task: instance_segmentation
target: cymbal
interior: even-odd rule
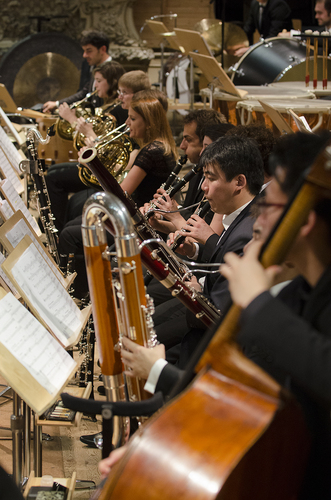
[[[204,19],[194,26],[194,29],[202,34],[211,49],[215,52],[222,51],[222,22],[215,19]],[[226,22],[224,26],[224,50],[231,54],[239,47],[246,46],[250,46],[244,30],[235,24]]]
[[[75,64],[63,55],[50,52],[46,52],[35,56],[28,60],[19,70],[14,81],[13,92],[14,101],[20,106],[25,107],[30,107],[38,103],[43,103],[49,100],[55,101],[71,95],[76,92],[79,86],[80,73]]]

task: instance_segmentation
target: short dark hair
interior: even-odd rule
[[[202,144],[203,138],[202,131],[203,127],[209,124],[214,124],[225,123],[227,122],[225,116],[221,113],[212,109],[204,109],[200,110],[194,110],[190,112],[184,117],[183,121],[184,125],[189,123],[196,122],[197,125],[195,134],[199,137],[199,139]]]
[[[218,138],[223,136],[228,133],[231,129],[235,128],[233,124],[228,123],[224,123],[212,124],[207,123],[201,130],[201,134],[203,138],[206,136],[210,138],[213,142],[218,139]]]
[[[270,167],[283,192],[289,196],[295,192],[302,174],[312,165],[331,139],[331,135],[329,131],[323,131],[318,134],[309,134],[300,132],[284,136],[279,139],[270,158]],[[331,191],[323,190],[322,197],[315,203],[314,210],[319,217],[327,224],[329,241],[331,246]],[[282,173],[285,173],[284,178],[280,179],[276,172],[277,167],[281,168]]]
[[[276,143],[276,139],[273,134],[271,130],[264,125],[262,125],[253,123],[248,125],[239,125],[230,130],[227,135],[235,135],[248,137],[256,141],[261,154],[264,166],[264,171],[267,176],[272,176],[269,167],[269,156],[274,147]]]
[[[324,6],[326,10],[328,13],[329,15],[331,12],[331,0],[316,0],[315,4],[320,3],[324,3]]]
[[[303,172],[312,165],[314,161],[330,139],[331,135],[327,130],[319,134],[311,134],[300,132],[283,136],[279,138],[270,156],[269,161],[270,170],[273,176],[275,176],[283,191],[287,195],[291,195],[297,183]],[[277,177],[276,167],[281,167],[285,174],[285,178],[281,180]]]
[[[246,177],[248,191],[255,196],[260,192],[264,179],[263,163],[261,155],[255,141],[246,137],[232,136],[225,136],[218,139],[205,149],[201,157],[201,161],[205,167],[209,164],[221,170],[225,175],[226,181],[229,182],[238,175],[242,174]]]
[[[83,46],[90,44],[94,46],[98,49],[99,49],[103,46],[107,47],[106,48],[107,53],[108,52],[109,46],[109,37],[103,32],[98,31],[94,30],[86,30],[82,32],[80,41],[80,45]]]
[[[107,61],[96,67],[93,71],[93,76],[98,72],[106,79],[109,86],[107,93],[110,99],[115,99],[117,96],[118,82],[121,77],[125,72],[124,67],[119,63],[115,61]]]

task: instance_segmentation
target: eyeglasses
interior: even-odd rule
[[[262,200],[258,200],[256,203],[256,205],[258,208],[260,214],[261,214],[266,212],[268,208],[272,207],[277,208],[283,208],[287,205],[283,203],[269,203]]]
[[[123,91],[121,91],[117,90],[117,92],[118,96],[123,95],[121,96],[132,95],[134,94],[129,92]]]

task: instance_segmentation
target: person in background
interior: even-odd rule
[[[108,54],[109,44],[109,38],[105,33],[93,30],[87,30],[82,32],[82,35],[80,41],[83,51],[83,57],[89,65],[91,69],[91,76],[82,89],[76,93],[66,98],[56,101],[47,101],[43,106],[43,112],[48,113],[54,111],[60,104],[65,102],[69,105],[82,99],[89,93],[94,90],[94,81],[93,70],[95,66],[98,66],[107,61],[111,61],[112,57]],[[96,105],[101,105],[100,100]]]

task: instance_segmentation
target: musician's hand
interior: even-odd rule
[[[188,283],[190,286],[190,287],[195,289],[196,291],[201,292],[202,292],[202,288],[201,284],[200,284],[195,276],[192,276]]]
[[[159,209],[165,212],[175,212],[173,213],[163,213],[162,211],[162,216],[168,221],[172,222],[175,226],[176,229],[180,229],[182,224],[185,220],[178,211],[178,206],[177,202],[168,195],[164,189],[159,188],[154,195],[154,202]]]
[[[187,237],[186,233],[179,231],[174,232],[176,233],[170,233],[169,237],[167,241],[167,246],[171,246],[175,239],[178,234],[186,236],[184,242],[179,245],[175,251],[175,252],[188,257],[189,258],[193,258],[194,254],[195,256],[196,248],[196,247],[192,238]]]
[[[89,146],[87,145],[83,147],[78,151],[78,161],[79,161],[84,151],[88,149]]]
[[[45,113],[49,113],[56,109],[57,105],[56,101],[47,101],[43,106],[43,112]]]
[[[93,126],[91,123],[87,123],[83,117],[79,117],[77,120],[76,130],[81,133],[85,135],[86,138],[89,138],[93,140],[96,139],[97,135],[95,134],[93,130]]]
[[[202,218],[195,214],[192,214],[190,218],[188,219],[186,224],[181,228],[187,231],[182,233],[194,239],[200,243],[204,244],[211,235],[215,233],[211,227]]]
[[[246,53],[249,49],[249,47],[244,46],[242,47],[241,47],[236,50],[235,50],[234,54],[236,57],[240,57]]]
[[[126,337],[122,337],[123,347],[121,351],[122,362],[130,369],[124,372],[127,376],[136,377],[140,377],[147,380],[150,371],[155,362],[159,359],[165,359],[165,348],[163,344],[160,344],[152,348],[143,347],[137,344]]]
[[[263,292],[269,289],[274,283],[276,275],[281,272],[281,266],[274,266],[264,269],[258,260],[258,258],[263,242],[259,241],[253,241],[247,249],[243,258],[233,253],[227,253],[224,258],[225,263],[220,265],[220,272],[229,281],[229,288],[233,301],[242,308],[246,308],[250,303],[254,299]]]
[[[70,124],[74,124],[76,121],[77,120],[75,111],[74,110],[69,108],[68,104],[65,102],[61,104],[60,105],[58,111],[60,116],[65,120],[69,122]]]
[[[99,462],[98,467],[101,474],[101,478],[103,479],[107,477],[108,476],[111,469],[124,455],[127,449],[127,446],[123,446],[119,448],[118,448],[111,452],[109,456]]]

